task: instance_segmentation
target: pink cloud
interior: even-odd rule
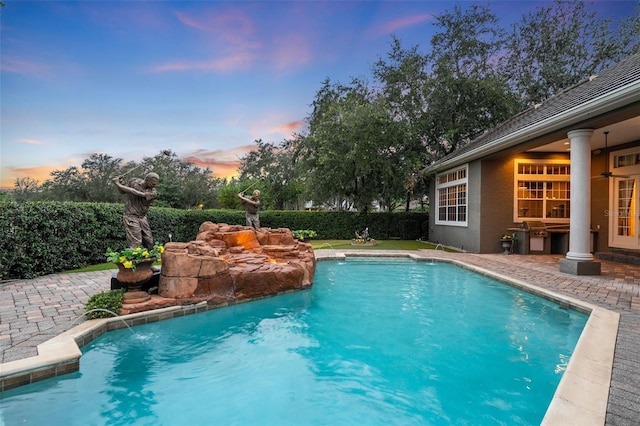
[[[179,21],[188,26],[211,34],[224,43],[248,49],[254,49],[260,46],[259,42],[250,40],[255,35],[256,31],[255,26],[252,19],[243,12],[239,10],[228,10],[221,13],[217,10],[193,17],[181,12],[176,12],[175,14]]]
[[[175,14],[179,21],[188,26],[191,27],[205,31],[209,31],[209,29],[205,24],[200,22],[195,19],[193,19],[185,14],[181,12],[176,12]]]
[[[297,67],[309,63],[313,59],[307,33],[288,27],[276,32],[263,32],[264,28],[259,25],[262,21],[255,22],[251,15],[262,16],[261,6],[254,6],[258,9],[252,9],[247,6],[240,9],[232,6],[228,8],[216,7],[197,14],[179,11],[174,13],[177,20],[188,28],[197,30],[193,33],[213,52],[212,57],[199,60],[180,60],[169,62],[152,67],[151,72],[173,72],[190,71],[223,72],[247,69],[259,63],[267,64],[273,69],[288,72]]]
[[[374,32],[379,35],[387,35],[404,28],[409,27],[420,24],[424,22],[434,18],[433,14],[423,14],[421,15],[417,15],[401,18],[391,21],[390,21],[375,28]]]
[[[39,145],[43,144],[43,142],[33,139],[21,138],[23,139],[18,139],[18,142],[34,145]]]
[[[305,126],[305,122],[301,120],[293,122],[291,122],[274,128],[269,131],[273,133],[277,132],[284,133],[288,135],[290,135],[298,131],[304,127]]]
[[[216,10],[192,16],[182,12],[175,12],[176,19],[183,24],[207,34],[206,45],[216,52],[214,58],[208,58],[200,60],[178,60],[161,64],[151,67],[149,71],[158,73],[165,72],[197,71],[210,72],[225,72],[246,69],[255,63],[256,57],[255,52],[262,47],[261,42],[254,40],[255,32],[253,21],[241,11],[233,10],[220,12]]]
[[[257,148],[255,145],[246,145],[227,150],[196,150],[182,157],[182,160],[203,168],[208,168],[212,170],[214,176],[220,178],[229,178],[238,174],[238,169],[241,163],[241,158]]]
[[[303,65],[310,62],[312,58],[311,50],[308,45],[305,35],[301,34],[291,34],[275,41],[275,49],[271,56],[274,64],[274,67],[280,70],[289,70],[295,66]]]
[[[52,171],[60,170],[60,167],[52,166],[37,166],[35,167],[17,167],[5,169],[8,173],[1,173],[2,177],[0,181],[0,188],[7,189],[13,189],[15,185],[16,180],[22,178],[29,178],[37,181],[41,184],[52,177],[50,175]]]

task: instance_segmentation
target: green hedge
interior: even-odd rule
[[[10,203],[0,203],[0,280],[35,277],[104,262],[107,248],[118,250],[124,248],[126,243],[124,226],[122,222],[123,204],[53,202]],[[372,239],[414,239],[427,237],[428,217],[427,213],[374,213],[366,215],[350,212],[265,211],[260,213],[261,226],[272,228],[307,229],[316,231],[319,239],[352,239],[355,231],[361,232],[367,226]],[[190,241],[195,239],[200,225],[204,222],[235,224],[245,224],[244,211],[236,210],[179,210],[166,208],[152,207],[148,215],[154,238],[158,242],[165,243],[169,241]]]

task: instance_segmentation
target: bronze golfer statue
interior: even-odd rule
[[[121,176],[116,177],[112,180],[120,192],[127,195],[125,202],[125,209],[123,218],[126,234],[127,245],[132,248],[143,246],[149,250],[153,248],[154,243],[151,230],[147,218],[147,213],[153,200],[157,197],[157,192],[155,188],[159,183],[159,178],[158,174],[151,172],[146,175],[144,179],[136,178],[131,178],[126,186]]]
[[[245,208],[246,212],[246,226],[251,226],[255,229],[260,229],[259,211],[260,203],[259,199],[261,194],[259,190],[254,190],[252,197],[246,197],[243,192],[239,193],[238,196]]]

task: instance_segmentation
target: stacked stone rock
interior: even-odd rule
[[[311,244],[294,239],[291,231],[286,228],[273,229],[263,228],[256,230],[251,227],[206,222],[201,225],[195,240],[190,242],[173,242],[165,244],[165,250],[162,256],[162,265],[155,305],[167,306],[205,301],[210,305],[223,305],[239,301],[250,300],[309,288],[313,284],[316,262]],[[148,310],[141,306],[126,305],[129,312]]]

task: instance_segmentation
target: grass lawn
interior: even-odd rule
[[[351,246],[351,240],[312,240],[309,241],[314,249],[345,249],[352,248],[356,249],[395,250],[407,250],[430,249],[435,248],[435,245],[430,243],[413,240],[376,240],[376,246]]]
[[[432,249],[436,246],[430,243],[413,240],[376,240],[377,244],[374,246],[351,246],[351,240],[312,240],[309,241],[314,249],[344,249],[353,248],[365,250],[369,249],[386,250],[407,250]],[[103,263],[101,264],[91,265],[83,268],[66,271],[64,273],[88,272],[115,269],[118,267],[113,263]],[[159,265],[160,261],[154,264]],[[450,251],[448,248],[444,250]]]

